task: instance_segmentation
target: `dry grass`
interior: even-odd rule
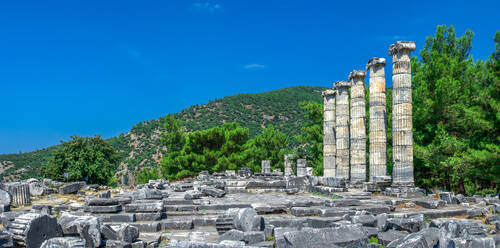
[[[370,195],[375,196],[386,196],[384,195],[380,192],[375,192]]]
[[[401,203],[403,204],[400,204],[394,207],[397,209],[402,209],[406,208],[406,204],[405,203]]]
[[[415,209],[423,209],[425,208],[416,204],[415,205]]]

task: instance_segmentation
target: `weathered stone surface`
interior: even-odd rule
[[[154,201],[150,202],[136,203],[127,204],[123,206],[123,210],[126,212],[160,212],[164,210],[164,206],[162,201]]]
[[[258,216],[255,210],[251,208],[243,208],[245,209],[241,209],[237,210],[234,216],[234,225],[236,229],[246,232],[249,231],[263,231],[265,226],[264,223],[264,219],[260,216]]]
[[[207,196],[217,197],[219,198],[224,196],[226,191],[210,187],[204,187],[202,188],[201,189],[201,193]]]
[[[15,183],[11,183],[5,184],[4,189],[9,192],[12,202],[11,200],[11,205],[16,206],[30,205],[31,203],[31,196],[29,188],[29,184],[25,183],[17,182],[13,182]]]
[[[186,200],[200,199],[202,197],[202,193],[200,191],[196,190],[188,190],[185,195],[184,198]]]
[[[276,247],[278,248],[282,248],[286,247],[286,243],[285,241],[284,234],[288,232],[298,231],[298,229],[297,228],[285,227],[274,228],[274,236],[276,243]]]
[[[379,243],[385,246],[386,246],[391,242],[395,240],[400,239],[406,237],[409,233],[405,231],[389,230],[385,232],[380,232],[377,237],[379,241]]]
[[[119,205],[119,200],[115,198],[102,198],[90,197],[86,197],[85,201],[87,206],[104,206],[115,205]]]
[[[361,205],[361,204],[360,200],[356,199],[350,199],[347,198],[343,199],[337,199],[327,200],[325,203],[326,206],[335,207],[344,207],[353,206],[357,206]]]
[[[101,237],[106,240],[118,240],[118,235],[114,229],[113,229],[108,225],[101,225],[100,227]]]
[[[122,206],[120,205],[112,205],[110,206],[85,206],[84,208],[85,212],[96,213],[116,213],[122,210]]]
[[[170,229],[175,230],[186,230],[193,229],[194,225],[192,220],[178,219],[169,219],[161,221],[161,229],[164,230]]]
[[[232,229],[219,236],[219,241],[228,240],[240,241],[244,241],[245,235],[244,237],[244,232],[238,230]]]
[[[416,204],[425,208],[431,209],[435,209],[443,207],[446,205],[445,201],[433,199],[419,199],[421,200],[416,200],[415,203]]]
[[[133,198],[137,200],[158,199],[162,199],[163,198],[163,194],[162,191],[155,189],[143,188],[141,189],[135,190],[132,195]]]
[[[265,241],[265,235],[263,231],[247,231],[249,232],[244,232],[244,239],[245,243],[252,245],[253,244]]]
[[[24,246],[28,248],[36,248],[40,247],[42,243],[46,240],[54,237],[58,237],[62,236],[62,232],[61,228],[58,224],[56,218],[45,215],[33,213],[28,213],[16,217],[14,221],[9,225],[9,231],[14,235],[13,238],[16,245]]]
[[[359,225],[343,225],[343,226],[331,228],[313,229],[304,229],[300,231],[293,231],[284,233],[285,245],[287,247],[308,247],[312,248],[329,247],[365,247],[368,243],[368,237],[364,229]]]
[[[375,216],[371,215],[354,215],[356,216],[352,216],[351,219],[353,224],[360,224],[364,226],[371,227],[376,227],[377,225],[377,220]]]
[[[322,94],[324,101],[323,107],[324,113],[324,132],[323,143],[324,175],[328,177],[334,177],[336,174],[335,162],[336,150],[335,125],[335,98],[336,90],[328,89],[324,91],[323,90]],[[290,170],[292,170],[290,163],[288,174],[287,171],[287,157],[285,157],[285,175],[291,175]]]
[[[389,218],[387,221],[388,227],[400,231],[417,232],[425,228],[425,223],[424,216],[420,214],[409,218]]]
[[[41,248],[82,248],[86,247],[86,244],[84,239],[77,237],[58,237],[54,238],[50,238],[42,243]]]
[[[109,240],[107,241],[106,242],[106,248],[132,248],[131,244],[123,241],[115,240]]]
[[[71,194],[76,193],[81,189],[82,185],[82,183],[80,182],[76,182],[72,183],[68,183],[64,185],[59,188],[59,193],[62,194]]]
[[[366,117],[365,96],[365,78],[366,72],[361,70],[355,70],[350,73],[348,79],[352,85],[350,92],[351,101],[350,102],[350,113],[351,117],[350,126],[350,178],[351,182],[362,182],[366,181],[366,125],[365,121]]]
[[[10,206],[12,201],[11,196],[8,192],[0,189],[0,205],[9,206]]]
[[[73,215],[67,212],[63,212],[58,220],[58,223],[61,227],[64,235],[80,235],[81,238],[85,240],[86,247],[96,247],[100,245],[101,241],[100,226],[100,222],[97,217],[89,216],[81,216]]]
[[[13,247],[13,237],[12,233],[8,232],[6,229],[2,228],[0,228],[0,247]]]
[[[139,235],[139,229],[136,227],[132,226],[128,224],[124,224],[122,225],[121,225],[117,232],[117,236],[118,240],[123,241],[128,243],[132,243],[136,241],[138,239]]]
[[[131,213],[122,213],[118,214],[102,214],[96,215],[100,220],[102,222],[135,222],[135,214]]]

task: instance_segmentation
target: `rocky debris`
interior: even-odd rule
[[[52,189],[46,186],[42,183],[40,182],[36,179],[29,179],[26,181],[29,185],[29,187],[31,196],[40,196],[47,195],[55,191],[52,190]]]
[[[431,209],[435,209],[443,207],[446,205],[446,202],[441,200],[431,199],[421,199],[415,201],[415,204],[425,208]]]
[[[132,243],[136,241],[138,239],[139,235],[139,230],[138,228],[127,224],[122,224],[124,225],[121,225],[117,232],[117,236],[118,240],[123,241],[128,243]]]
[[[163,199],[164,196],[162,191],[156,189],[143,188],[133,191],[132,196],[134,199],[139,200],[148,200],[157,199],[155,200]]]
[[[359,225],[343,225],[338,227],[314,229],[305,228],[300,231],[292,231],[284,233],[285,247],[308,247],[312,248],[329,247],[365,247],[368,243],[368,236],[365,230]]]
[[[240,241],[244,241],[245,239],[245,237],[244,232],[234,229],[232,229],[219,236],[219,241],[227,240]]]
[[[59,187],[59,193],[62,194],[73,194],[78,192],[85,184],[85,182],[72,182],[74,183],[69,183],[62,185],[64,186]]]
[[[6,229],[2,228],[0,228],[0,247],[13,247],[13,237],[12,233],[8,232]]]
[[[416,215],[409,218],[391,218],[387,219],[387,224],[389,229],[395,229],[393,230],[412,232],[417,232],[425,228],[425,223],[424,216],[421,214],[417,215]]]
[[[78,235],[85,240],[86,247],[96,247],[100,245],[101,241],[100,222],[97,217],[89,216],[83,216],[73,215],[67,212],[63,212],[58,222],[62,229],[64,235]]]
[[[99,192],[97,196],[99,197],[97,198],[110,198],[111,196],[111,192],[108,190],[100,192]]]
[[[86,247],[85,242],[86,241],[82,239],[77,237],[60,237],[56,238],[52,238],[45,241],[43,243],[40,248],[84,248]]]
[[[40,247],[43,242],[48,239],[55,237],[62,237],[62,229],[58,224],[56,218],[45,215],[34,213],[26,213],[15,218],[15,219],[9,226],[9,231],[14,235],[13,238],[16,245],[23,246],[29,248],[36,248]]]
[[[0,213],[6,212],[10,210],[10,206],[12,201],[10,193],[9,193],[6,191],[0,189]]]
[[[211,187],[202,187],[201,189],[201,193],[206,196],[218,197],[219,198],[224,196],[226,191],[218,189]]]

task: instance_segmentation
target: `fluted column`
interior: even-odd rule
[[[393,104],[392,117],[393,153],[393,160],[394,164],[393,171],[393,186],[414,186],[413,155],[412,120],[412,99],[411,68],[410,57],[411,51],[415,51],[415,46],[414,42],[408,41],[398,41],[390,46],[389,51],[389,55],[393,57],[393,74],[392,78],[393,86],[393,96],[392,100]]]
[[[294,155],[292,154],[285,154],[284,157],[284,175],[287,176],[292,176],[293,174],[292,161],[289,159]]]
[[[340,177],[342,178],[349,179],[349,140],[349,93],[350,83],[345,81],[337,81],[334,86],[334,88],[337,92],[336,97],[336,104],[335,108],[336,118],[335,132],[336,138],[336,177]]]
[[[374,182],[374,177],[379,176],[385,176],[387,172],[386,129],[387,125],[386,106],[385,72],[384,68],[386,61],[384,58],[373,58],[368,61],[366,68],[369,72],[369,133],[370,137],[369,148],[370,153],[369,166],[370,171],[369,175],[370,181]]]
[[[349,75],[349,80],[351,83],[351,98],[350,107],[351,109],[350,114],[351,118],[350,135],[350,178],[352,182],[358,181],[366,181],[366,128],[365,121],[366,117],[365,98],[365,89],[364,85],[366,72],[362,70],[354,70]]]
[[[302,177],[307,175],[306,169],[307,161],[306,159],[297,159],[297,175],[298,177]]]
[[[271,173],[271,169],[270,160],[262,160],[261,163],[261,173],[264,174],[269,174]]]
[[[323,177],[336,177],[335,165],[336,161],[335,155],[336,156],[335,119],[335,90],[329,89],[322,92],[322,95],[324,99],[324,126],[323,149],[323,156],[324,162],[323,166],[324,168]]]
[[[31,203],[30,192],[28,183],[15,182],[13,183],[9,183],[5,185],[6,191],[8,191],[12,197],[12,205],[17,206],[30,205]]]

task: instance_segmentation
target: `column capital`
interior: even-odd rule
[[[330,96],[334,96],[336,93],[336,91],[332,89],[328,89],[324,91],[322,91],[322,95],[323,97]]]
[[[383,66],[385,66],[386,62],[386,60],[385,58],[381,58],[375,57],[373,58],[372,58],[368,61],[366,66],[366,70],[368,70],[372,67]]]
[[[348,80],[349,81],[356,79],[364,79],[365,75],[366,75],[366,71],[364,70],[353,70],[353,71],[349,73]]]
[[[334,89],[342,88],[343,87],[350,88],[352,86],[350,82],[346,81],[336,81],[334,84]]]
[[[391,45],[388,51],[388,54],[391,56],[395,55],[395,54],[405,50],[412,51],[414,51],[416,47],[414,41],[397,41],[397,42]]]

